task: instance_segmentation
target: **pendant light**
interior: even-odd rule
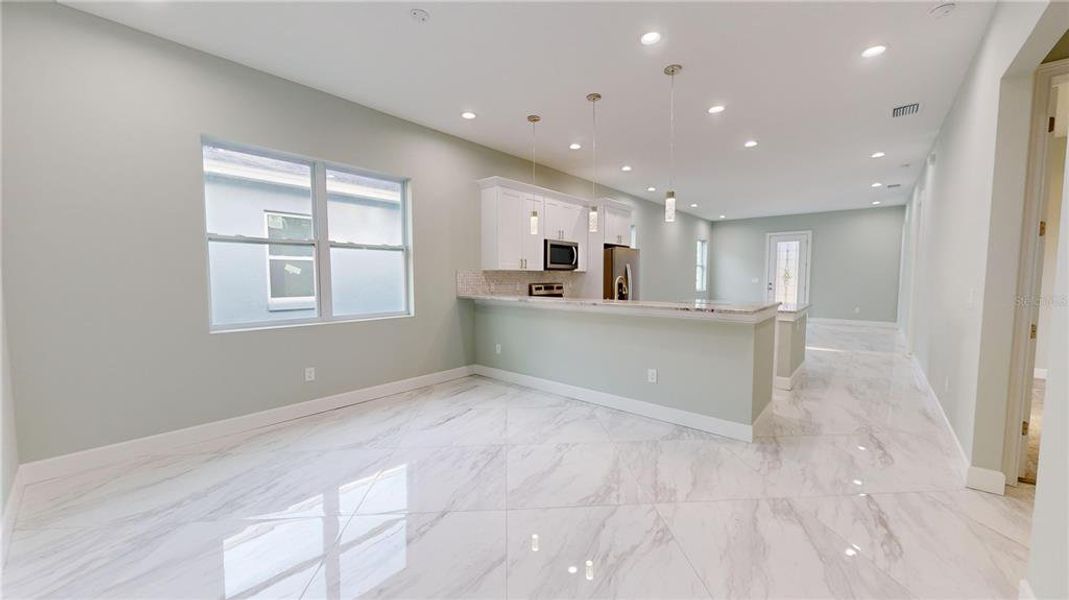
[[[590,93],[586,97],[591,104],[592,110],[592,169],[593,173],[592,178],[592,197],[593,204],[588,214],[588,228],[589,232],[597,232],[598,228],[599,214],[597,200],[596,138],[596,104],[602,97],[600,93]]]
[[[532,144],[531,148],[532,150],[531,157],[532,179],[531,181],[532,185],[537,185],[536,176],[536,125],[542,118],[538,115],[533,114],[527,116],[527,121],[531,124]],[[529,217],[530,223],[530,235],[538,235],[539,231],[539,215],[537,210],[532,210]]]
[[[669,76],[670,82],[670,114],[669,149],[670,159],[668,185],[665,198],[665,208],[664,219],[666,223],[674,222],[675,218],[676,200],[673,181],[674,168],[674,77],[682,70],[682,66],[677,64],[665,66],[664,73]]]

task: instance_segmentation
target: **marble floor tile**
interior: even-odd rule
[[[397,449],[389,458],[358,510],[359,514],[504,509],[506,490],[506,459],[504,446],[457,446],[453,447],[420,447]]]
[[[147,527],[141,524],[113,527],[76,529],[20,530],[14,534],[3,576],[3,596],[7,598],[299,598],[321,562],[335,542],[348,518],[335,517],[258,521],[193,522],[175,526]]]
[[[594,407],[588,405],[583,407],[570,406],[543,408],[510,408],[508,412],[508,443],[514,445],[551,444],[573,443],[606,442],[610,441],[609,435],[605,428],[594,415]]]
[[[928,388],[893,329],[810,324],[808,357],[793,391],[776,391],[749,444],[482,377],[468,377],[151,455],[137,456],[25,487],[3,574],[4,598],[612,598],[1015,598],[1026,560],[1031,524],[1032,486],[1009,488],[1005,497],[964,490],[958,449]]]
[[[967,489],[961,489],[930,494],[933,498],[955,511],[965,515],[1024,546],[1030,545],[1031,529],[1031,519],[1034,500],[1035,486],[1027,484],[1020,484],[1015,487],[1007,486],[1005,496]]]
[[[335,554],[327,558],[308,586],[303,599],[375,598],[422,599],[463,598],[478,599],[498,599],[506,597],[506,518],[503,511],[467,512],[356,516],[345,527]]]
[[[658,509],[714,598],[907,598],[913,595],[836,535],[811,525],[812,518],[797,512],[789,499],[771,499],[659,505]]]
[[[714,440],[722,439],[713,434],[695,429],[652,419],[616,410],[600,407],[596,407],[593,414],[604,427],[612,441],[648,441],[671,440]]]
[[[184,455],[151,457],[85,473],[75,477],[52,480],[30,485],[24,491],[16,528],[31,529],[112,525],[135,523],[154,524],[235,518],[255,519],[306,516],[329,516],[354,513],[376,477],[387,465],[390,450],[370,447],[317,452]]]
[[[510,511],[508,517],[508,597],[517,599],[624,598],[659,598],[663,599],[708,598],[708,594],[668,529],[651,505],[628,505]]]
[[[609,443],[594,444],[575,444],[516,446],[508,449],[508,508],[535,508],[573,506],[630,504],[650,501],[649,494],[639,486],[627,464],[625,457],[616,445]]]
[[[818,523],[843,539],[861,556],[867,559],[919,597],[960,598],[1015,598],[1027,561],[1027,547],[977,522],[926,493],[897,494],[791,499],[800,512],[811,515]]]
[[[398,443],[402,447],[425,446],[455,446],[504,445],[507,440],[507,422],[508,410],[504,408],[477,408],[446,406],[448,407],[428,407],[411,422],[405,435]]]

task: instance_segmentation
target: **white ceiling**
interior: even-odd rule
[[[715,220],[722,213],[730,218],[868,207],[876,199],[886,205],[904,202],[966,71],[989,18],[992,4],[963,2],[946,18],[929,16],[933,2],[819,3],[521,3],[234,3],[230,2],[72,2],[76,8],[514,155],[530,156],[529,113],[540,113],[538,161],[582,177],[591,177],[589,91],[600,92],[598,136],[599,179],[608,186],[659,202],[668,181],[668,79],[661,71],[670,62],[685,67],[676,80],[677,129],[675,183],[681,210]],[[892,120],[891,107],[920,101],[920,114]],[[651,29],[664,34],[655,46],[640,46],[638,36]],[[861,50],[876,43],[889,47],[884,56],[862,59]],[[418,6],[431,13],[428,23],[414,22],[408,10]],[[721,102],[727,110],[710,116],[705,109]],[[876,182],[903,184],[899,189],[869,187]],[[469,122],[458,115],[468,109],[479,116]],[[760,141],[755,149],[742,147],[748,138]],[[570,152],[567,144],[578,141],[585,148]],[[868,158],[875,151],[886,152],[885,159]]]

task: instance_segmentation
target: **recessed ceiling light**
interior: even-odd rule
[[[632,167],[628,165],[624,165],[621,167],[621,171],[625,172],[629,172],[632,171]]]
[[[754,140],[749,140],[744,143],[745,148],[750,148],[758,146],[758,142]]]
[[[691,206],[689,207],[693,208],[697,208],[699,204],[693,203],[689,205]]]
[[[871,184],[872,189],[873,188],[877,188],[882,186],[882,183],[879,182],[875,182]]]
[[[929,15],[938,19],[946,16],[953,12],[956,7],[955,2],[946,2],[936,6],[929,11]]]
[[[726,217],[727,216],[722,214],[720,215],[719,216],[720,219],[725,219]]]
[[[872,154],[869,157],[874,159],[879,158],[886,156],[884,152],[876,152]]]
[[[661,41],[662,37],[660,33],[655,31],[651,31],[644,34],[640,37],[640,41],[642,45],[653,45]]]
[[[569,145],[569,149],[574,150],[578,150],[582,148],[582,146],[578,143],[572,143]]]
[[[887,50],[886,46],[880,45],[876,45],[865,49],[862,53],[862,57],[867,58],[871,58],[882,54]]]
[[[476,118],[477,115],[473,112],[469,111],[464,111],[466,112],[461,113],[461,117],[467,120],[471,120]]]
[[[880,205],[881,203],[881,202],[877,200],[872,202],[872,205]]]
[[[711,114],[715,114],[723,112],[725,110],[725,106],[721,105],[715,105],[710,107],[709,107],[707,112]]]
[[[657,189],[653,186],[649,186],[647,189],[647,192],[655,192],[656,190]]]

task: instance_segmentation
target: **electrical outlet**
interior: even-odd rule
[[[862,311],[861,310],[859,306],[855,306],[853,310],[854,314],[858,314]]]
[[[310,382],[316,380],[316,372],[314,367],[306,367],[304,371],[304,376],[305,382]]]
[[[499,355],[501,354],[501,350],[502,350],[501,344],[496,344],[495,347],[495,353]]]
[[[751,283],[755,284],[759,284],[759,278],[752,278],[751,281]]]
[[[658,374],[656,369],[647,369],[647,379],[648,383],[657,383]]]

